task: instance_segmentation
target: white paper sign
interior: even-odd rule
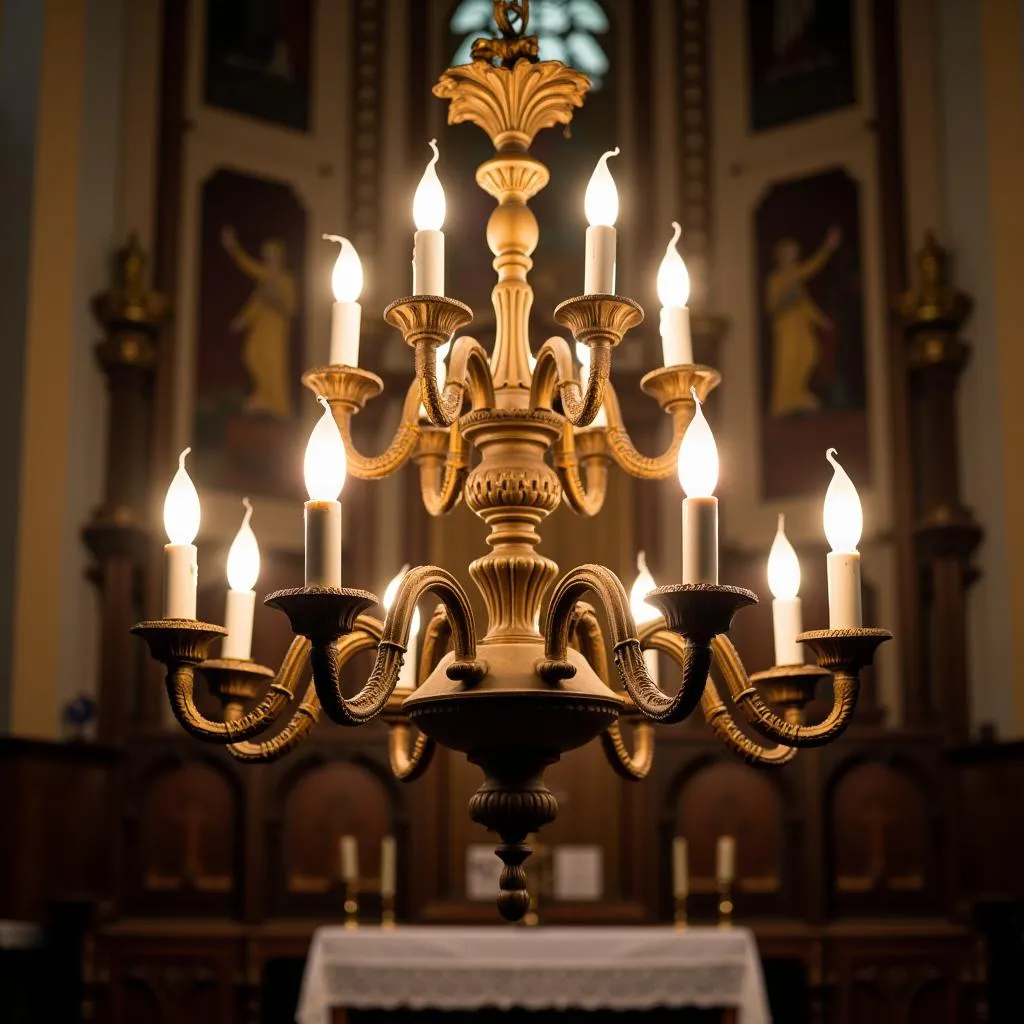
[[[492,845],[474,844],[466,848],[466,899],[477,901],[493,901],[497,893],[502,864],[496,855]]]
[[[603,849],[596,845],[564,845],[555,847],[553,857],[553,894],[555,899],[561,901],[599,901],[603,895]]]

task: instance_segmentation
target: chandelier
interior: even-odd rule
[[[617,197],[605,154],[599,161],[587,193],[586,294],[561,302],[554,319],[571,333],[584,366],[579,376],[568,341],[550,337],[532,358],[528,332],[533,293],[527,278],[540,230],[527,202],[549,182],[549,170],[528,151],[539,130],[570,121],[589,84],[585,75],[558,62],[536,60],[536,38],[525,35],[528,1],[494,3],[499,35],[473,44],[473,62],[446,70],[433,92],[450,101],[449,122],[473,122],[489,134],[497,153],[478,168],[475,181],[497,201],[485,232],[498,279],[491,295],[497,320],[492,354],[461,331],[473,318],[467,305],[444,295],[444,198],[432,160],[417,191],[413,296],[393,302],[383,314],[414,351],[415,373],[397,433],[383,454],[365,457],[352,445],[352,419],[383,390],[382,380],[357,364],[361,272],[355,251],[344,238],[336,267],[331,365],[307,371],[302,380],[325,406],[306,451],[306,585],[270,594],[265,603],[287,614],[296,637],[276,672],[249,659],[258,550],[247,517],[229,556],[228,629],[195,619],[199,499],[181,460],[164,508],[168,535],[164,618],[134,626],[166,669],[166,689],[176,719],[191,736],[222,745],[243,762],[273,761],[307,737],[323,712],[339,726],[359,726],[381,715],[389,730],[389,759],[396,778],[409,781],[424,773],[438,744],[464,753],[485,775],[468,812],[500,838],[499,912],[510,921],[527,912],[526,838],[556,817],[557,803],[542,776],[561,755],[598,737],[613,768],[626,779],[642,780],[652,767],[655,724],[677,724],[699,708],[715,733],[750,765],[782,766],[800,749],[836,740],[854,716],[860,673],[890,632],[861,626],[859,558],[861,503],[830,449],[834,473],[825,501],[831,629],[800,633],[799,566],[781,526],[769,561],[778,666],[749,677],[727,634],[734,612],[757,601],[752,591],[718,583],[717,449],[699,405],[721,379],[714,369],[693,363],[689,337],[688,279],[672,238],[658,277],[665,366],[646,374],[640,386],[672,418],[673,440],[656,458],[640,454],[629,437],[609,375],[613,350],[644,317],[639,304],[614,292]],[[419,466],[424,504],[431,515],[444,515],[462,501],[489,527],[488,551],[468,566],[488,612],[482,636],[465,590],[451,572],[437,566],[412,567],[392,589],[383,621],[371,615],[377,596],[341,586],[341,492],[346,470],[365,480],[385,477],[411,461]],[[633,603],[615,574],[601,565],[579,565],[556,581],[558,565],[537,552],[540,524],[563,502],[581,516],[600,512],[611,462],[640,480],[658,480],[678,470],[683,489],[683,584],[649,590],[638,580]],[[440,602],[424,633],[418,675],[402,665],[418,622],[417,603],[429,594]],[[361,650],[377,652],[369,678],[352,698],[343,696],[341,667]],[[831,672],[834,703],[823,721],[806,725],[802,711]],[[193,700],[197,668],[223,706],[222,721],[204,717]],[[678,663],[682,681],[673,695],[660,689],[653,652],[662,652]],[[714,663],[731,700],[727,704],[709,672]],[[613,689],[606,653],[610,643],[618,686]],[[220,658],[207,658],[214,640],[225,637]],[[634,723],[631,750],[619,720]],[[818,665],[805,665],[802,644],[813,652]],[[605,631],[589,597],[601,606],[610,636]],[[438,354],[451,345],[447,372]],[[300,696],[308,663],[313,678]]]

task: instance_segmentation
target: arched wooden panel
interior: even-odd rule
[[[299,775],[283,796],[281,850],[283,871],[278,883],[297,896],[325,893],[337,887],[340,881],[340,839],[344,834],[357,837],[361,886],[367,888],[377,887],[382,837],[394,831],[391,799],[387,787],[377,775],[357,763],[345,762],[319,766]]]
[[[151,893],[228,893],[236,889],[236,829],[238,818],[236,794],[226,777],[203,762],[190,762],[158,772],[150,781],[140,805],[142,888]]]
[[[783,887],[784,841],[782,800],[777,785],[764,774],[736,762],[720,761],[699,769],[681,786],[676,803],[676,833],[688,839],[691,892],[695,894],[713,892],[716,888],[715,862],[717,837],[731,834],[736,839],[736,892],[754,894],[778,894]]]
[[[848,769],[834,786],[831,804],[831,842],[833,854],[832,887],[839,898],[851,897],[850,903],[855,905],[859,898],[883,897],[887,900],[923,894],[929,880],[929,818],[922,789],[917,779],[903,767],[877,761],[868,761]]]

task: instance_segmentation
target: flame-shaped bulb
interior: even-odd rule
[[[310,501],[334,501],[339,497],[347,475],[347,460],[343,442],[327,400],[322,396],[317,396],[323,407],[323,412],[312,431],[306,447],[304,461],[304,478]]]
[[[646,596],[656,588],[656,583],[646,563],[644,551],[639,551],[637,558],[638,574],[630,589],[630,603],[634,622],[639,625],[651,621],[661,616],[661,612],[645,600]]]
[[[691,387],[691,392],[695,405],[695,413],[680,445],[677,464],[679,481],[687,497],[711,497],[717,485],[719,470],[719,456],[713,434],[702,410],[702,406],[695,389]]]
[[[361,261],[355,248],[346,237],[324,233],[322,239],[339,243],[340,249],[332,271],[332,291],[336,302],[357,302],[365,281]]]
[[[193,543],[200,527],[201,511],[198,493],[192,480],[185,467],[185,457],[191,453],[191,448],[187,447],[180,453],[178,469],[169,486],[164,503],[163,516],[166,533],[171,544],[178,545],[189,545]]]
[[[604,225],[613,227],[618,215],[619,203],[616,185],[608,167],[607,162],[610,157],[619,155],[619,147],[605,153],[599,159],[589,181],[585,195],[585,214],[588,222],[591,226]]]
[[[251,525],[253,509],[250,501],[247,497],[242,500],[246,510],[239,530],[229,550],[227,560],[227,576],[230,588],[236,591],[253,591],[258,578],[260,567],[260,555],[258,543]]]
[[[686,306],[690,292],[690,278],[684,262],[677,248],[677,244],[681,236],[681,228],[678,222],[672,221],[673,234],[667,246],[657,274],[657,292],[662,306],[666,308],[678,308]]]
[[[823,521],[824,531],[833,552],[855,552],[863,531],[863,514],[859,495],[851,479],[836,458],[836,449],[831,448],[826,451],[826,458],[833,467],[834,474],[826,493],[823,509]]]
[[[444,191],[436,171],[436,165],[439,158],[439,152],[435,138],[428,143],[434,153],[427,165],[415,192],[413,203],[413,218],[417,230],[441,230],[446,215],[446,203]]]
[[[799,560],[794,549],[785,532],[784,514],[779,513],[777,531],[770,550],[767,565],[767,575],[769,588],[776,599],[783,600],[791,600],[798,595],[801,576]]]

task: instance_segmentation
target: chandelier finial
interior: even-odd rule
[[[500,62],[503,66],[510,67],[520,59],[537,60],[538,52],[538,40],[536,35],[524,36],[529,17],[529,0],[495,0],[493,7],[493,17],[500,35],[493,38],[481,38],[474,41],[471,48],[471,55],[474,61],[482,61],[487,63]]]

